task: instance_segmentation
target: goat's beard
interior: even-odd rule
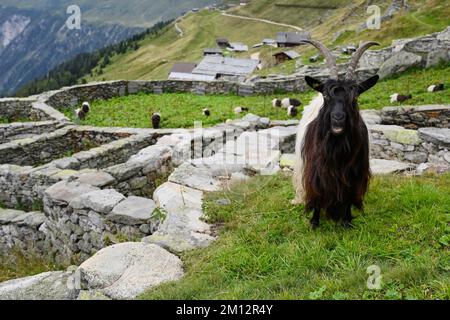
[[[328,208],[339,204],[348,202],[362,209],[362,199],[366,191],[370,173],[368,157],[368,133],[363,121],[358,115],[347,120],[343,131],[338,135],[333,135],[331,121],[326,121],[326,115],[321,115],[308,125],[302,150],[303,162],[305,163],[303,179],[303,185],[305,192],[306,209],[311,210],[317,207]]]

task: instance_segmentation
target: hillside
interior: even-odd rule
[[[326,1],[331,5],[339,6],[339,9],[331,10],[283,7],[275,5],[273,1],[255,0],[246,6],[231,9],[227,13],[271,20],[300,27],[311,31],[313,37],[329,44],[356,43],[362,39],[373,39],[381,42],[383,46],[387,46],[395,39],[416,36],[443,30],[447,26],[450,9],[445,0],[409,1],[409,11],[400,10],[391,20],[384,21],[380,30],[356,31],[367,18],[366,9],[367,1]],[[215,46],[215,38],[219,36],[227,37],[231,41],[245,42],[250,47],[265,38],[274,38],[277,31],[293,31],[293,29],[273,25],[266,23],[224,16],[220,12],[206,10],[195,14],[191,12],[177,23],[185,35],[180,37],[172,24],[163,34],[157,37],[144,39],[138,51],[113,57],[110,64],[99,73],[85,79],[89,81],[119,79],[165,79],[175,61],[199,61],[202,56],[202,48]],[[249,50],[236,56],[248,57],[254,53],[259,52],[262,59],[268,61],[270,57],[278,49],[263,47]],[[377,1],[384,12],[392,1]],[[311,55],[315,51],[309,47],[304,47],[296,50]],[[277,3],[308,3],[308,1],[277,1]]]
[[[73,30],[67,28],[65,22],[69,16],[66,12],[67,7],[74,2],[66,0],[59,1],[49,0],[21,0],[17,1],[4,0],[0,1],[0,72],[3,76],[0,80],[0,96],[14,94],[16,90],[32,80],[46,75],[50,70],[82,53],[91,52],[126,39],[161,21],[166,21],[178,16],[183,12],[193,7],[202,7],[213,2],[213,0],[171,0],[145,1],[131,0],[126,2],[117,0],[99,1],[90,1],[84,0],[76,2],[81,8],[81,29]]]

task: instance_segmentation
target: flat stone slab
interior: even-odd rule
[[[435,144],[441,147],[450,147],[450,129],[444,128],[421,128],[417,131],[419,132],[419,136],[424,140]]]
[[[382,123],[381,122],[381,118],[380,113],[378,110],[374,110],[368,109],[370,110],[361,110],[360,113],[365,123],[369,125],[378,124]]]
[[[10,209],[6,209],[0,208],[0,224],[7,224],[11,223],[14,219],[24,214],[24,212],[19,210]]]
[[[121,201],[125,199],[125,196],[113,189],[108,189],[102,190],[95,191],[81,195],[73,199],[69,204],[72,208],[77,209],[81,209],[88,208],[100,213],[106,214],[111,212],[112,209]]]
[[[99,188],[93,186],[88,184],[84,184],[76,181],[72,182],[62,181],[57,183],[45,190],[45,195],[55,201],[58,201],[68,203],[77,197],[91,192],[99,190]]]
[[[393,160],[377,159],[371,159],[370,162],[370,166],[371,170],[374,175],[381,175],[390,174],[394,173],[401,172],[412,169],[414,165]]]
[[[20,215],[16,217],[11,221],[12,223],[17,225],[18,226],[26,226],[30,227],[35,228],[37,229],[40,225],[44,223],[46,218],[45,217],[44,213],[38,212],[25,212]]]
[[[77,182],[89,184],[96,187],[103,187],[111,184],[115,182],[115,178],[113,177],[109,174],[105,172],[101,171],[95,171],[93,172],[88,172],[78,175],[76,180]]]
[[[164,220],[154,234],[143,239],[145,243],[155,243],[167,249],[172,252],[181,252],[201,247],[206,247],[215,239],[210,235],[211,229],[210,225],[201,220],[203,216],[202,203],[203,192],[198,190],[170,182],[166,182],[155,191],[153,198],[166,215]]]
[[[221,190],[221,185],[220,181],[213,176],[212,172],[200,167],[195,167],[188,163],[185,163],[175,169],[175,170],[169,177],[168,181],[179,184],[196,189],[204,191],[217,191]]]
[[[419,136],[417,131],[415,130],[406,129],[400,126],[392,125],[369,125],[368,128],[370,132],[378,132],[383,133],[386,138],[393,142],[400,143],[400,144],[417,145],[421,143],[421,140]]]
[[[114,207],[112,211],[107,217],[108,220],[119,223],[127,225],[138,225],[146,223],[151,219],[156,208],[156,205],[154,201],[150,199],[135,196],[131,196],[126,199]]]
[[[59,271],[57,272],[49,272],[43,273],[33,276],[7,281],[0,284],[0,300],[73,300],[77,298],[78,294],[78,290],[69,288],[68,284],[72,273],[68,272]]]
[[[128,242],[107,247],[97,252],[94,256],[82,263],[79,269],[81,276],[83,289],[97,290],[109,297],[115,299],[132,299],[150,289],[163,283],[180,279],[183,275],[182,261],[176,256],[156,245],[139,242]]]

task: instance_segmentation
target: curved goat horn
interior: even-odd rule
[[[310,44],[317,48],[323,55],[327,63],[327,65],[330,71],[330,78],[336,80],[338,79],[338,72],[336,64],[336,60],[335,58],[329,49],[324,45],[318,41],[312,40],[302,40],[302,42]]]
[[[354,80],[355,78],[355,74],[356,68],[360,59],[365,51],[370,47],[374,45],[381,45],[377,42],[371,41],[367,42],[362,43],[353,55],[346,74],[345,79],[348,80]]]

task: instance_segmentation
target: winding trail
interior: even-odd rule
[[[184,35],[184,34],[183,30],[179,27],[178,22],[179,21],[176,21],[174,27],[175,25],[175,28],[179,36],[179,37],[183,37]]]
[[[224,16],[242,19],[249,20],[251,20],[266,23],[279,26],[288,27],[294,29],[298,31],[303,31],[305,30],[301,28],[296,26],[282,23],[280,23],[265,19],[254,18],[238,15],[233,14],[229,14],[223,11],[220,13]]]

